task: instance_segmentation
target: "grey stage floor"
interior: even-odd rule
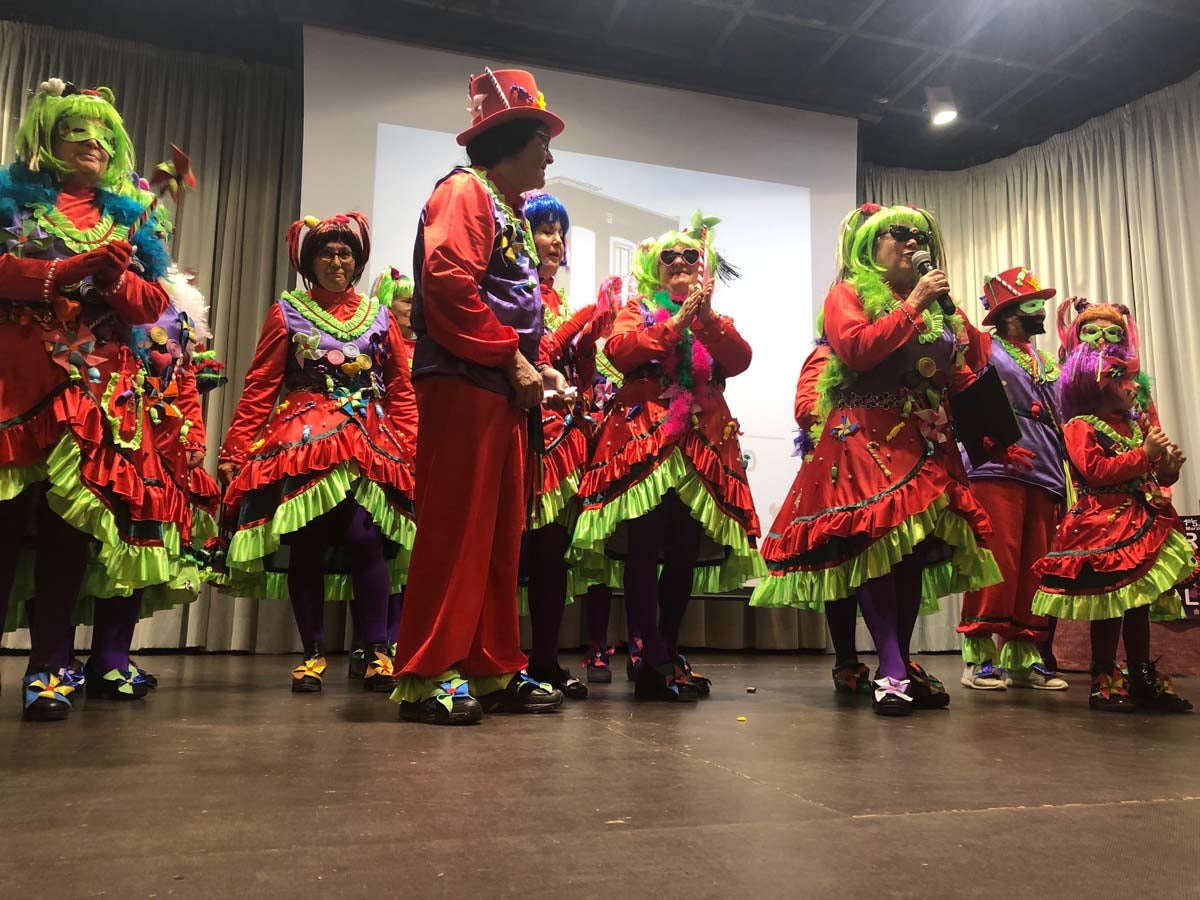
[[[488,719],[479,728],[445,729],[399,723],[386,697],[357,691],[343,678],[345,657],[334,657],[324,696],[292,696],[288,691],[289,657],[145,656],[162,688],[142,704],[83,701],[66,724],[28,726],[19,720],[20,656],[0,657],[4,689],[0,707],[0,895],[11,900],[74,898],[400,898],[838,898],[966,898],[991,900],[1200,897],[1200,718],[1089,714],[1082,675],[1065,694],[978,694],[957,687],[957,658],[933,656],[924,662],[953,685],[952,709],[891,721],[874,716],[867,705],[835,703],[825,657],[716,655],[697,660],[716,683],[714,698],[688,708],[633,703],[624,677],[554,716]],[[1196,679],[1183,679],[1180,691],[1200,700]]]

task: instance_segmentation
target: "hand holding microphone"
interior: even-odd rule
[[[956,308],[949,295],[949,286],[947,277],[944,272],[935,268],[930,254],[924,250],[919,250],[912,254],[912,262],[919,278],[908,299],[916,305],[918,311],[924,311],[936,301],[945,314],[952,315],[956,312]]]

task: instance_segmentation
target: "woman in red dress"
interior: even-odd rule
[[[171,263],[150,215],[151,197],[133,182],[133,153],[110,89],[82,90],[57,78],[42,83],[16,135],[17,162],[0,172],[0,399],[0,608],[8,604],[23,536],[33,527],[37,535],[33,598],[18,597],[7,619],[10,626],[27,617],[32,647],[22,698],[27,720],[66,719],[77,682],[69,670],[74,632],[73,616],[91,549],[108,582],[129,590],[168,580],[181,541],[186,541],[186,500],[166,479],[151,439],[145,392],[128,347],[130,326],[153,323],[167,308],[168,296],[156,280]],[[123,669],[121,679],[132,683],[136,673]]]
[[[273,558],[284,542],[289,546],[286,583],[303,646],[304,660],[292,673],[293,692],[320,692],[325,669],[323,601],[351,597],[355,627],[366,648],[365,689],[391,690],[392,660],[388,653],[387,598],[403,581],[415,531],[412,500],[415,415],[407,348],[394,316],[375,299],[359,295],[354,288],[368,262],[370,243],[368,224],[362,214],[350,213],[321,221],[311,217],[294,223],[287,233],[291,259],[306,288],[287,292],[271,308],[220,455],[219,473],[226,483],[225,506],[233,531],[227,558],[234,590],[254,596],[279,596],[285,592],[268,576],[283,565]],[[331,547],[346,555],[349,575],[329,575]]]
[[[946,404],[947,393],[968,385],[973,377],[964,360],[968,339],[960,314],[945,315],[937,299],[949,290],[944,272],[936,269],[918,279],[911,256],[924,245],[937,260],[943,252],[932,215],[906,206],[881,207],[872,203],[852,212],[842,224],[838,253],[839,277],[825,301],[821,326],[831,350],[817,384],[816,415],[824,421],[810,461],[803,465],[762,548],[769,573],[754,590],[752,606],[819,608],[855,594],[880,656],[873,701],[880,715],[908,715],[915,705],[945,706],[945,696],[910,669],[909,642],[923,599],[997,582],[1000,576],[992,555],[979,544],[990,528],[985,511],[974,502],[962,468]]]
[[[712,272],[725,267],[711,247],[711,220],[685,232],[671,231],[638,247],[633,274],[639,292],[619,312],[603,352],[623,375],[625,380],[610,404],[580,488],[581,510],[568,559],[582,570],[577,580],[624,586],[633,629],[643,641],[642,659],[635,680],[635,697],[670,701],[695,700],[708,693],[711,681],[693,672],[678,647],[679,629],[691,595],[734,590],[765,571],[754,544],[759,529],[738,439],[739,428],[724,399],[724,382],[749,368],[752,352],[729,317],[714,313]]]

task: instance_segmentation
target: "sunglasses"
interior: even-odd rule
[[[659,256],[660,263],[667,266],[671,265],[678,259],[682,258],[685,263],[690,266],[697,264],[700,258],[700,251],[693,248],[689,248],[681,251],[670,249],[666,249],[662,250]]]
[[[906,243],[911,240],[916,240],[919,245],[928,245],[930,241],[930,233],[912,226],[896,224],[889,227],[886,232],[891,238],[899,243]]]

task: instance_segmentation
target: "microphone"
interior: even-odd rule
[[[935,268],[931,256],[928,251],[918,250],[911,255],[913,264],[919,277],[924,275]],[[951,315],[956,314],[956,307],[947,293],[940,293],[936,299],[944,314]]]

